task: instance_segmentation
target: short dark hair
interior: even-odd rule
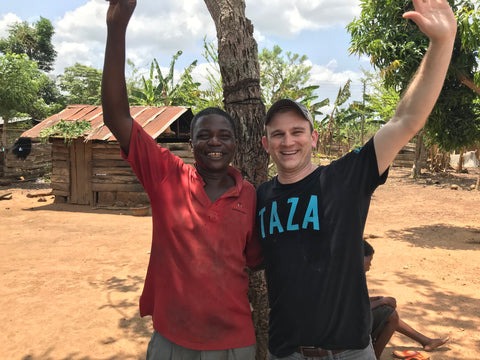
[[[374,249],[365,239],[364,242],[364,257],[366,257],[370,256],[374,254]]]
[[[233,133],[236,140],[237,136],[237,135],[235,123],[233,119],[228,113],[221,109],[216,107],[209,107],[202,110],[195,115],[191,122],[190,127],[190,136],[193,140],[194,131],[196,124],[200,118],[210,115],[219,115],[223,117],[227,120],[228,120],[233,130]]]

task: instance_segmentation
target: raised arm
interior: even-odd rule
[[[377,132],[374,138],[379,174],[385,171],[405,144],[424,126],[440,93],[450,62],[457,26],[455,17],[452,10],[446,0],[413,0],[415,11],[405,13],[403,17],[414,21],[423,33],[429,37],[430,41],[429,47],[418,69],[398,105],[395,113],[391,120]]]
[[[136,5],[136,0],[110,0],[110,4],[107,13],[107,38],[102,83],[102,102],[104,122],[118,140],[123,151],[128,154],[132,124],[132,119],[130,114],[125,77],[125,39],[127,26]]]

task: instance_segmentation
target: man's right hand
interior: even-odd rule
[[[106,21],[108,26],[112,26],[126,28],[136,6],[136,0],[109,0],[110,4],[107,13]]]

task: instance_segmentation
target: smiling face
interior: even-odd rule
[[[237,143],[231,123],[227,119],[220,115],[216,114],[212,114],[203,116],[197,120],[192,133],[193,135],[190,142],[192,147],[197,168],[201,172],[213,172],[226,171],[236,151]]]
[[[266,127],[266,135],[262,140],[263,145],[277,166],[279,178],[286,178],[291,179],[287,182],[295,182],[310,174],[314,166],[311,161],[312,148],[315,147],[318,139],[318,134],[316,130],[312,131],[310,122],[293,110],[283,112],[279,112],[274,115],[268,123]]]

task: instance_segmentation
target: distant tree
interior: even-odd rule
[[[260,80],[262,95],[262,101],[266,104],[267,108],[275,101],[282,98],[290,98],[298,101],[304,104],[312,113],[314,117],[324,115],[319,109],[330,104],[328,98],[321,101],[317,101],[318,97],[313,93],[320,87],[316,85],[307,85],[310,78],[311,65],[306,64],[307,57],[296,54],[286,53],[287,57],[286,60],[282,55],[282,49],[276,44],[272,50],[263,49],[259,54]],[[204,40],[204,57],[209,64],[207,80],[209,85],[209,89],[203,92],[206,101],[212,106],[216,106],[220,107],[223,97],[222,81],[220,72],[218,68],[218,58],[216,46],[212,43],[206,43]]]
[[[127,67],[128,65],[128,69],[126,72],[126,79],[127,93],[130,95],[132,91],[140,87],[141,86],[142,78],[139,74],[140,70],[139,69],[131,59],[127,59],[126,62]]]
[[[330,143],[342,144],[349,149],[358,148],[364,144],[365,138],[369,138],[374,135],[381,125],[384,124],[392,117],[398,103],[399,95],[395,90],[385,87],[379,74],[374,74],[364,71],[365,77],[361,79],[364,86],[363,99],[360,101],[347,102],[350,98],[350,86],[351,82],[349,81],[342,87],[340,87],[332,109],[329,115],[317,121],[316,127],[323,140],[324,148],[323,150],[328,153]]]
[[[41,110],[44,103],[39,94],[42,84],[47,76],[39,70],[36,62],[30,60],[26,54],[8,54],[0,56],[0,116],[4,119],[2,138],[2,143],[3,147],[7,148],[7,133],[8,121],[19,114],[33,114]]]
[[[54,33],[54,28],[48,19],[41,17],[40,20],[31,25],[27,22],[18,22],[10,26],[8,38],[0,39],[0,52],[5,53],[25,54],[32,60],[37,62],[39,70],[47,71],[51,71],[57,54],[51,41]]]
[[[203,57],[208,62],[206,81],[207,79],[208,88],[202,92],[202,97],[205,101],[205,107],[217,107],[223,109],[224,105],[223,100],[223,96],[222,79],[218,63],[218,50],[216,46],[213,42],[206,42],[205,37],[203,45],[204,49]]]
[[[450,3],[456,14],[459,25],[450,68],[442,91],[425,127],[427,137],[431,143],[437,143],[444,150],[448,151],[470,145],[480,138],[480,119],[477,114],[480,79],[478,64],[478,52],[480,48],[480,8],[468,0],[451,0]],[[351,36],[350,51],[355,54],[370,56],[372,65],[382,73],[385,85],[401,93],[405,88],[417,69],[429,43],[428,39],[413,22],[402,19],[402,13],[413,9],[412,2],[403,0],[394,0],[387,2],[378,2],[367,0],[361,0],[361,15],[346,27]]]
[[[66,107],[67,103],[64,95],[60,91],[59,87],[57,86],[56,79],[49,76],[41,76],[40,80],[39,99],[35,108],[35,111],[31,114],[33,118],[38,119],[43,119],[54,114],[59,112]]]
[[[308,56],[289,52],[282,54],[283,50],[276,44],[272,50],[264,49],[258,55],[260,67],[260,83],[262,90],[262,98],[267,107],[268,107],[276,101],[282,98],[289,98],[296,100],[311,96],[318,86],[307,86],[310,76],[311,65],[307,64]]]
[[[385,86],[382,75],[378,72],[373,73],[367,71],[363,71],[364,73],[362,80],[365,84],[366,91],[364,95],[365,103],[365,113],[367,118],[371,119],[384,124],[394,115],[397,106],[400,98],[400,93],[394,89],[396,88]]]
[[[330,152],[328,150],[333,141],[333,136],[336,116],[341,113],[340,106],[344,104],[350,98],[351,94],[350,90],[351,80],[349,79],[342,88],[340,87],[332,109],[326,125],[325,131],[320,134],[322,140],[321,143],[323,147],[324,152],[326,153]]]
[[[132,89],[129,102],[133,105],[156,106],[185,106],[194,107],[198,106],[201,100],[199,96],[200,92],[199,89],[200,83],[194,81],[191,74],[197,63],[196,60],[189,65],[177,79],[175,77],[175,64],[182,51],[178,51],[172,58],[168,74],[164,75],[156,59],[152,61],[150,68],[149,78],[142,77],[141,87]]]
[[[75,65],[65,68],[64,73],[58,77],[60,90],[64,92],[66,101],[69,104],[81,104],[96,105],[100,104],[100,95],[102,75],[102,71],[79,63],[76,63]]]

